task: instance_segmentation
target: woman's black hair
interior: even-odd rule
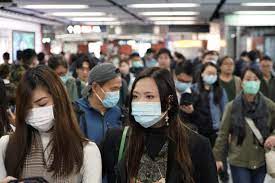
[[[178,75],[179,75],[183,73],[188,75],[189,76],[193,76],[193,71],[194,73],[193,69],[194,67],[192,63],[190,62],[192,61],[186,60],[185,62],[181,62],[177,63],[176,67],[175,68],[175,74]]]
[[[48,62],[48,66],[52,69],[54,70],[58,68],[56,67],[63,66],[64,68],[68,68],[68,65],[66,61],[63,56],[59,55],[55,55],[51,57],[50,57]]]
[[[129,116],[131,131],[129,139],[125,153],[125,160],[127,175],[131,178],[137,176],[140,162],[144,149],[145,144],[144,139],[146,129],[143,128],[140,124],[136,122],[134,118],[131,114],[132,110],[131,102],[133,101],[133,92],[135,89],[137,83],[141,80],[145,78],[152,78],[155,82],[158,88],[159,94],[160,95],[161,109],[162,112],[168,111],[167,113],[169,118],[168,137],[171,143],[175,145],[174,157],[182,173],[181,182],[194,183],[193,178],[193,170],[191,157],[189,152],[188,141],[188,131],[178,117],[179,107],[175,86],[173,78],[171,74],[168,70],[156,67],[152,68],[149,68],[140,73],[134,82],[132,88],[130,96],[129,104]]]
[[[11,130],[11,128],[9,124],[9,119],[7,109],[8,111],[8,103],[6,90],[5,85],[2,79],[0,79],[0,137],[6,134],[4,134],[4,133]]]
[[[79,69],[83,67],[83,63],[85,62],[89,64],[90,71],[95,65],[96,64],[93,64],[90,60],[90,58],[86,55],[85,55],[81,57],[76,61],[76,68]]]
[[[241,75],[241,80],[243,80],[247,71],[250,71],[254,73],[258,78],[260,81],[262,78],[262,74],[259,69],[255,68],[256,67],[248,66],[250,67],[246,67],[243,71]]]
[[[218,67],[214,64],[210,62],[209,63],[205,63],[202,67],[199,75],[198,86],[199,92],[201,92],[205,90],[204,87],[204,83],[203,79],[202,74],[208,66],[209,67],[214,67],[217,71],[218,78],[219,78],[219,71]],[[217,81],[211,86],[213,86],[214,96],[214,103],[217,105],[219,105],[222,99],[223,95],[223,88],[220,86],[219,79],[217,79]]]
[[[234,62],[233,58],[229,56],[224,56],[223,58],[219,60],[219,67],[221,67],[223,65],[224,61],[228,59],[232,59],[233,61]],[[236,63],[234,63],[234,64],[235,64]]]
[[[156,56],[157,60],[158,59],[160,55],[165,54],[167,54],[171,60],[173,59],[172,55],[169,49],[165,48],[161,48],[158,52]]]

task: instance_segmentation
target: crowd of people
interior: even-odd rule
[[[180,183],[227,183],[232,175],[233,183],[263,183],[267,173],[265,161],[265,150],[275,148],[275,79],[273,62],[270,57],[262,55],[257,51],[243,52],[238,61],[229,56],[221,57],[217,51],[203,51],[203,54],[193,60],[188,60],[179,52],[173,54],[166,47],[159,50],[148,49],[143,58],[136,51],[130,55],[120,55],[114,59],[103,56],[98,59],[90,54],[71,54],[69,58],[63,54],[46,57],[44,53],[37,54],[32,48],[17,52],[17,59],[11,62],[9,53],[3,53],[3,63],[0,68],[0,183],[16,181],[32,180],[56,183],[67,182],[78,183],[153,183],[157,182]],[[263,144],[259,143],[246,121],[251,120],[263,137]]]

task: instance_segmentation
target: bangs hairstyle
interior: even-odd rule
[[[246,73],[249,71],[250,71],[256,75],[259,80],[262,80],[263,78],[263,76],[260,70],[252,66],[248,66],[250,67],[246,67],[243,71],[241,75],[241,79],[243,82]]]
[[[217,81],[213,84],[214,98],[214,103],[217,105],[219,105],[222,99],[223,95],[223,89],[220,85],[219,78],[219,68],[214,64],[210,62],[208,63],[203,64],[203,65],[200,72],[199,77],[198,84],[198,88],[200,92],[204,91],[204,83],[203,79],[202,74],[206,69],[206,68],[210,67],[214,67],[216,69],[218,78],[217,77]]]
[[[72,173],[76,173],[80,171],[83,163],[83,147],[88,141],[83,136],[78,126],[75,115],[66,91],[60,79],[51,69],[46,66],[38,66],[38,67],[28,70],[24,75],[20,82],[17,90],[16,113],[16,132],[10,136],[10,139],[7,147],[5,161],[5,165],[8,175],[20,178],[23,170],[25,160],[28,153],[30,153],[32,142],[36,143],[35,134],[40,133],[35,129],[26,123],[26,119],[30,109],[32,108],[32,98],[33,92],[36,88],[40,87],[44,89],[52,96],[54,105],[54,118],[55,120],[52,132],[52,140],[50,141],[51,149],[50,155],[53,159],[52,163],[48,169],[49,172],[53,172],[53,176],[62,176],[66,177]]]
[[[135,88],[137,83],[141,80],[145,78],[152,78],[156,83],[159,92],[161,104],[161,109],[163,113],[168,110],[169,122],[168,139],[174,144],[176,148],[175,155],[175,159],[179,165],[183,173],[182,180],[189,183],[193,182],[192,173],[192,163],[191,158],[189,153],[188,144],[187,130],[180,120],[178,116],[179,106],[174,83],[173,78],[169,71],[165,69],[161,69],[156,67],[144,70],[134,82],[130,95],[129,112],[129,117],[131,129],[130,137],[126,151],[126,166],[127,174],[132,178],[137,176],[139,168],[139,164],[144,150],[144,139],[145,135],[144,128],[140,124],[136,122],[134,118],[131,114],[132,110],[131,104],[133,100],[133,92]]]

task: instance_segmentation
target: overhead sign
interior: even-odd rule
[[[95,33],[101,33],[102,31],[101,26],[97,26],[85,25],[69,25],[67,28],[68,33],[71,34],[80,34]]]

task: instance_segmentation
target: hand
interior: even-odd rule
[[[223,162],[221,161],[216,161],[217,172],[221,171],[222,169],[223,171]]]
[[[188,114],[192,114],[194,111],[193,105],[189,105],[187,106],[183,105],[179,107],[181,108],[181,110]]]
[[[0,183],[8,183],[13,180],[18,180],[16,178],[9,176],[4,179],[0,181]]]
[[[271,149],[273,147],[275,147],[275,135],[268,137],[265,142],[264,145],[265,147]]]

